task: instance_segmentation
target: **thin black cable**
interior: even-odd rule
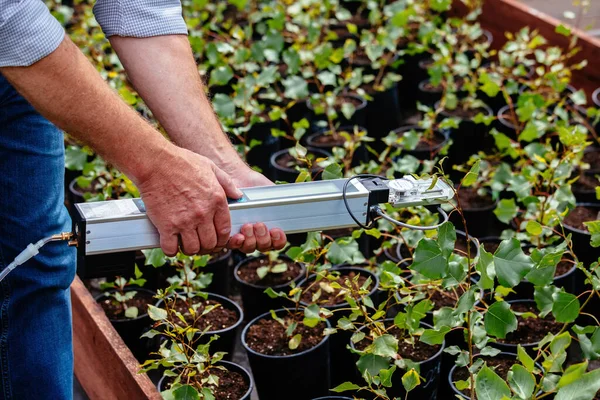
[[[343,187],[342,194],[344,203],[347,210],[349,214],[356,224],[361,228],[367,230],[371,229],[372,225],[371,223],[369,226],[365,225],[358,220],[350,208],[348,203],[346,194],[348,185],[353,179],[364,178],[379,178],[385,180],[389,180],[389,179],[378,175],[370,174],[358,174],[346,180]],[[366,216],[369,218],[369,215]]]

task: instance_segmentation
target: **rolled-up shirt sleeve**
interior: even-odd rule
[[[29,66],[55,51],[64,39],[65,33],[63,27],[52,15],[42,0],[0,0],[0,67],[23,66]]]
[[[180,0],[97,0],[94,9],[95,16],[106,36],[143,37],[148,37],[175,34],[187,34],[187,28],[182,15],[182,9]]]

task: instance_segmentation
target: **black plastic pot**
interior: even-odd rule
[[[151,352],[156,350],[156,341],[148,338],[141,338],[140,336],[151,328],[153,322],[146,312],[142,313],[142,310],[139,310],[139,314],[137,318],[109,319],[111,323],[138,361],[143,362],[148,359],[148,356]],[[142,288],[126,288],[126,292],[134,291],[139,292],[144,292],[154,297],[155,292]],[[95,297],[96,302],[100,302],[106,298],[105,294],[101,294]],[[113,293],[117,290],[109,290],[107,292]]]
[[[429,77],[427,69],[432,60],[428,52],[424,52],[411,55],[407,54],[400,56],[404,62],[398,66],[396,70],[403,78],[398,84],[398,90],[401,107],[402,110],[413,110],[416,106],[418,95],[418,84]]]
[[[77,178],[74,178],[69,184],[68,188],[69,190],[69,197],[72,204],[81,203],[85,202],[84,196],[84,192],[77,187]]]
[[[352,400],[352,399],[348,397],[334,396],[328,396],[324,397],[321,397],[313,399],[314,400]]]
[[[227,361],[222,360],[215,365],[225,367],[228,371],[232,372],[236,372],[243,376],[244,380],[248,386],[248,390],[246,392],[239,400],[250,400],[252,392],[254,387],[252,377],[250,373],[244,368],[238,364]],[[165,385],[165,379],[169,377],[163,376],[158,383],[157,386],[158,391],[161,392],[169,389]]]
[[[354,94],[344,93],[346,94],[341,94],[337,97],[352,99],[360,103],[355,106],[355,111],[351,118],[347,119],[340,110],[336,110],[337,114],[337,118],[334,122],[340,126],[366,126],[367,118],[367,101],[363,98]],[[323,129],[323,127],[318,125],[318,121],[327,121],[325,114],[316,114],[310,99],[306,99],[306,105],[309,111],[312,130],[316,132]]]
[[[330,353],[329,342],[329,336],[324,336],[321,342],[312,348],[296,354],[284,356],[276,356],[261,354],[250,348],[246,341],[248,329],[262,319],[271,319],[271,313],[265,313],[251,321],[242,331],[241,342],[247,353],[258,395],[261,400],[304,400],[327,395],[330,389],[329,368],[329,357]],[[282,309],[275,311],[278,316],[286,315],[288,311]],[[326,321],[327,328],[332,326]]]
[[[492,128],[482,123],[478,124],[469,119],[462,119],[458,128],[449,130],[450,134],[450,138],[453,142],[448,153],[447,165],[444,169],[449,172],[452,179],[455,180],[462,178],[462,173],[458,173],[453,170],[452,166],[465,163],[472,155],[482,151],[486,152],[492,149],[494,145],[493,137],[488,133]],[[483,113],[489,116],[493,114],[491,109],[487,106],[482,106]],[[442,118],[452,117],[453,115],[444,109],[441,113]],[[439,104],[436,104],[435,108],[439,108]]]
[[[448,135],[436,129],[433,133],[441,142],[420,148],[418,147],[412,150],[403,149],[400,157],[407,154],[412,156],[422,161],[427,160],[432,160],[448,142]],[[406,132],[413,130],[419,132],[425,131],[425,129],[417,125],[410,125],[406,126],[403,126],[394,130],[394,133],[399,137],[403,135]]]
[[[228,250],[218,255],[213,255],[204,268],[200,269],[200,272],[208,273],[212,273],[212,281],[207,290],[213,293],[224,296],[228,296],[231,292],[231,279],[234,262],[231,250]]]
[[[257,259],[257,257],[251,257],[242,260],[235,266],[233,275],[239,286],[246,320],[250,320],[271,310],[279,309],[290,304],[287,299],[281,298],[271,299],[268,295],[264,293],[268,286],[262,286],[249,283],[243,280],[238,276],[238,272],[241,267],[251,261]],[[298,263],[301,267],[301,272],[293,281],[279,285],[270,287],[277,292],[282,291],[287,292],[293,282],[297,284],[305,278],[306,270],[304,264]],[[292,260],[287,257],[282,255],[281,258]]]
[[[591,238],[591,234],[587,231],[575,228],[564,224],[565,230],[572,235],[573,249],[579,261],[583,262],[586,267],[597,261],[600,255],[600,251],[596,248],[592,247],[590,242]],[[577,207],[588,207],[596,210],[600,213],[600,204],[596,203],[577,203]]]
[[[441,364],[443,351],[446,345],[444,341],[440,347],[440,350],[432,357],[426,360],[419,362],[419,374],[423,379],[422,384],[418,386],[410,392],[410,399],[431,400],[438,400],[438,387],[440,382]],[[406,395],[401,379],[403,374],[402,370],[397,370],[392,376],[392,387],[386,389],[387,397],[404,399]],[[421,326],[433,330],[433,326],[421,322]],[[347,342],[353,350],[356,350],[355,344],[350,340]],[[382,322],[389,322],[393,323],[393,319],[386,319]],[[358,369],[354,365],[355,374],[359,373]],[[364,330],[368,326],[364,326],[359,330]],[[354,360],[357,360],[357,356],[353,354]]]
[[[312,134],[306,138],[306,147],[311,150],[316,149],[325,151],[331,154],[334,147],[344,147],[344,142],[326,143],[319,143],[317,139],[329,134],[330,130],[326,128]],[[369,154],[365,146],[361,145],[355,151],[352,161],[352,165],[356,166],[363,162],[367,162]],[[359,131],[367,131],[366,128],[358,126],[342,126],[337,128],[336,132],[347,132],[351,134],[356,130]]]
[[[490,204],[483,207],[465,207],[463,204],[463,213],[466,221],[469,234],[477,238],[493,236],[497,236],[501,234],[502,230],[506,228],[497,218],[494,213],[496,207],[498,202],[494,201]],[[457,229],[465,231],[462,218],[458,212],[455,212],[450,215],[450,220]]]
[[[402,123],[402,112],[399,97],[398,86],[396,82],[393,86],[383,91],[379,91],[369,92],[368,94],[372,99],[367,103],[366,112],[367,129],[369,136],[376,139],[380,139],[386,136],[394,129]],[[378,140],[370,144],[376,146],[382,142]]]
[[[454,384],[453,376],[457,368],[456,364],[450,371],[447,377],[448,384],[452,390],[452,396],[447,398],[454,398],[458,396],[463,399],[470,399],[470,398],[458,390]],[[518,357],[516,353],[506,352],[502,352],[495,356],[495,358],[504,357],[515,361],[515,363],[518,363]],[[542,366],[538,363],[536,363],[537,368],[543,371]],[[477,357],[480,355],[476,355],[473,357]]]
[[[592,164],[590,170],[580,171],[581,176],[579,180],[572,185],[572,190],[578,202],[583,203],[600,203],[600,201],[596,196],[596,186],[600,186],[597,176],[600,176],[600,166]],[[600,154],[600,148],[596,147],[588,147],[584,153],[584,162],[586,161],[586,157],[591,154]],[[581,184],[578,182],[586,178],[586,184]]]
[[[599,88],[595,90],[592,95],[592,101],[596,107],[600,108],[600,88]],[[599,133],[600,131],[600,120],[597,125],[595,127],[596,133]]]
[[[499,132],[503,133],[513,140],[517,140],[517,128],[513,122],[503,117],[506,115],[510,115],[510,105],[505,105],[498,110],[497,114],[497,118],[494,125]]]
[[[224,359],[231,360],[233,357],[238,328],[242,326],[244,319],[244,313],[241,307],[235,302],[223,296],[212,293],[208,293],[208,300],[213,300],[219,302],[224,308],[235,311],[238,317],[237,323],[227,328],[219,330],[205,332],[200,340],[195,345],[206,344],[213,335],[218,335],[219,339],[213,342],[210,347],[211,353],[220,352],[226,352]],[[162,299],[157,302],[156,307],[162,308],[163,299]]]
[[[282,156],[289,153],[289,149],[283,149],[273,154],[270,158],[270,167],[273,172],[273,179],[276,180],[283,181],[291,183],[295,182],[296,178],[298,177],[299,173],[295,168],[285,167],[278,165],[276,161]],[[332,155],[322,150],[315,149],[311,149],[310,153],[314,154],[318,158],[326,158]],[[323,169],[321,167],[314,165],[311,169],[311,173],[316,181],[321,179],[319,172]]]
[[[331,336],[329,345],[331,350],[330,359],[331,371],[330,369],[331,382],[332,388],[348,380],[348,378],[354,375],[355,368],[352,355],[346,348],[346,346],[351,337],[352,333],[344,330],[339,330],[336,334]],[[341,265],[332,269],[332,271],[339,271],[342,273],[348,273],[352,272],[357,273],[363,276],[370,276],[373,282],[373,287],[368,296],[376,306],[378,303],[378,295],[379,279],[376,274],[368,270],[351,266]],[[349,312],[334,311],[349,307],[347,301],[333,306],[321,306],[335,312],[331,325],[337,325],[337,320],[343,316],[349,315]],[[307,282],[314,280],[314,276],[306,279],[300,283],[300,287],[306,286]],[[301,301],[301,305],[308,306],[309,304]]]

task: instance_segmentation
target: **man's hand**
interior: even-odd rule
[[[258,223],[256,224],[245,224],[242,228],[240,233],[236,233],[229,241],[228,248],[233,249],[237,249],[245,253],[251,253],[257,249],[260,251],[267,251],[273,249],[279,250],[285,246],[287,239],[284,232],[280,228],[275,228],[268,231],[264,223]],[[261,174],[243,165],[243,167],[229,173],[235,185],[240,188],[249,187],[274,185],[271,181]]]
[[[238,190],[229,175],[224,172],[208,159],[190,151],[173,146],[168,146],[157,162],[156,168],[150,176],[137,184],[146,207],[148,216],[159,232],[161,247],[166,255],[175,256],[180,247],[185,255],[208,254],[226,246],[230,237],[231,227],[230,215],[226,197],[237,199],[243,194]]]

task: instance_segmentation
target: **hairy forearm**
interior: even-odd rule
[[[202,82],[199,75],[187,37],[183,35],[169,35],[146,38],[134,38],[114,36],[110,38],[111,43],[125,67],[129,78],[133,85],[165,129],[172,140],[180,146],[210,158],[225,171],[230,172],[244,165],[224,133],[205,94]]]
[[[29,67],[12,67],[0,68],[0,71],[27,100],[43,115],[59,127],[96,150],[102,157],[116,166],[136,182],[145,180],[152,172],[151,161],[159,158],[159,154],[173,147],[165,138],[119,98],[106,84],[97,72],[75,45],[66,37],[59,48],[48,56]]]

